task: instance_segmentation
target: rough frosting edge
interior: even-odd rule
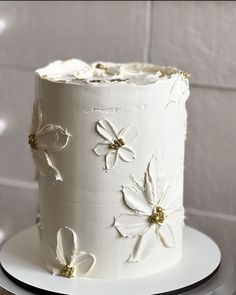
[[[187,80],[190,75],[172,66],[160,66],[152,64],[142,63],[134,62],[136,63],[121,63],[101,62],[101,61],[90,64],[78,59],[70,59],[65,61],[59,60],[55,61],[42,68],[36,70],[35,73],[42,79],[54,82],[64,83],[68,84],[91,85],[107,86],[112,84],[119,85],[131,84],[138,85],[147,85],[156,83],[162,81],[162,82],[168,80],[174,76],[178,75],[183,75]]]

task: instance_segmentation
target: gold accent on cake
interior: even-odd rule
[[[75,268],[69,265],[66,265],[61,271],[61,275],[66,277],[69,278],[73,277],[75,273]]]
[[[164,221],[165,217],[164,210],[160,207],[156,207],[155,206],[153,214],[149,216],[148,221],[151,223],[162,224]]]
[[[103,81],[99,79],[92,79],[94,80],[89,80],[89,82],[94,83],[101,83]]]
[[[186,72],[182,72],[181,70],[180,74],[182,74],[185,79],[188,79],[190,76],[190,74]]]
[[[115,139],[114,142],[109,145],[109,148],[115,150],[117,150],[121,147],[125,145],[125,143],[123,139],[121,138],[117,139]]]
[[[35,133],[31,133],[28,137],[28,142],[31,147],[32,150],[33,148],[33,150],[37,149],[37,144],[36,137]]]
[[[127,81],[127,79],[113,78],[115,79],[111,79],[110,82],[122,82]]]
[[[106,68],[103,64],[99,63],[97,64],[96,64],[95,68],[103,70],[107,71],[105,70],[107,70],[107,66]]]

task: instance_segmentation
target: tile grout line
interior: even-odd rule
[[[190,90],[191,88],[191,87],[196,88],[208,89],[212,90],[227,91],[234,91],[232,92],[236,91],[236,87],[219,86],[209,85],[205,85],[197,83],[191,83],[190,81]]]
[[[33,182],[27,181],[17,180],[4,178],[0,178],[0,186],[5,186],[18,188],[33,189],[37,189],[37,183],[32,181]]]
[[[152,32],[152,9],[153,5],[152,1],[146,1],[146,16],[145,33],[144,51],[143,58],[143,62],[145,63],[149,63],[150,61],[151,44]]]

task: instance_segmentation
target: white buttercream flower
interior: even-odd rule
[[[95,154],[99,156],[105,156],[105,169],[110,170],[116,163],[118,158],[126,162],[131,162],[137,157],[134,151],[128,144],[132,142],[136,138],[138,134],[138,130],[136,126],[131,124],[117,132],[116,128],[112,124],[111,122],[104,118],[104,119],[98,121],[96,125],[96,129],[99,134],[106,140],[104,142],[98,143],[94,149]]]
[[[67,131],[60,126],[53,124],[44,124],[42,112],[39,103],[39,99],[35,99],[32,121],[31,133],[29,136],[29,143],[31,147],[32,152],[37,171],[41,176],[53,176],[55,180],[59,180],[62,181],[62,177],[59,171],[55,166],[53,162],[50,154],[61,150],[66,147],[67,144],[71,135]]]
[[[162,242],[164,246],[170,248],[175,246],[175,238],[172,226],[179,222],[183,222],[184,216],[184,210],[182,204],[180,205],[179,196],[181,192],[181,183],[179,180],[179,171],[174,181],[170,186],[166,182],[166,178],[158,165],[157,157],[155,155],[150,162],[147,170],[145,173],[145,178],[142,184],[138,183],[133,176],[132,179],[132,185],[123,187],[122,190],[125,203],[134,213],[125,213],[116,218],[114,225],[123,237],[131,238],[132,237],[138,237],[137,243],[128,261],[131,262],[136,262],[146,257],[157,244],[158,240]]]
[[[61,275],[69,278],[77,276],[83,276],[91,270],[95,263],[95,258],[93,255],[79,250],[79,242],[76,234],[71,228],[64,226],[59,229],[57,233],[57,242],[56,249],[50,246],[49,247],[48,255],[49,255],[48,259],[49,263],[47,265],[48,270],[55,275]]]

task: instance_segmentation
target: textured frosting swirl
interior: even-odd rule
[[[61,61],[59,60],[51,63],[47,66],[36,71],[41,78],[56,82],[75,84],[101,84],[110,85],[111,83],[122,84],[131,83],[139,85],[151,84],[161,80],[165,80],[170,78],[175,75],[187,74],[173,67],[164,67],[151,64],[139,63],[126,63],[122,64],[118,63],[102,62],[96,62],[89,64],[77,59],[69,59],[71,60]]]

